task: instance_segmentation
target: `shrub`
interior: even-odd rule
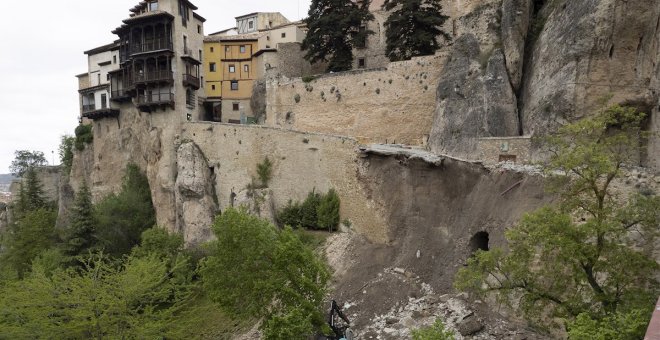
[[[433,325],[429,327],[421,328],[417,330],[412,330],[412,336],[413,340],[454,340],[454,332],[445,329],[445,325],[443,323],[441,319],[437,319]]]
[[[264,188],[268,187],[268,183],[272,177],[272,163],[267,156],[263,161],[263,162],[257,165],[257,173],[262,186]]]
[[[322,229],[327,229],[331,232],[338,226],[340,219],[339,208],[340,210],[340,201],[339,197],[334,189],[330,189],[327,194],[323,196],[317,208],[318,227]]]
[[[299,103],[301,99],[300,95],[299,94],[295,94],[294,97],[294,101],[297,103]]]
[[[301,207],[299,202],[294,202],[290,199],[287,204],[277,215],[277,221],[280,226],[289,226],[293,228],[301,227]]]
[[[75,137],[68,135],[62,135],[61,138],[61,142],[59,146],[58,151],[60,158],[60,162],[64,169],[67,174],[69,173],[72,165],[73,159],[73,149],[75,141]]]
[[[77,150],[81,151],[84,149],[85,145],[93,142],[93,136],[92,125],[82,125],[82,124],[75,128],[75,139],[74,144]]]
[[[305,75],[307,76],[303,76],[302,79],[303,82],[308,83],[316,79],[316,76],[312,75]]]

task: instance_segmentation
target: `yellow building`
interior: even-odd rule
[[[258,43],[261,33],[252,33],[239,35],[207,37],[205,41],[205,53],[207,57],[204,66],[207,77],[205,81],[208,104],[213,106],[214,119],[219,121],[233,123],[242,123],[251,122],[253,116],[250,103],[254,81],[260,77],[256,72],[254,55],[259,51]]]
[[[236,27],[211,34],[204,39],[204,72],[206,76],[204,83],[207,99],[205,105],[207,114],[211,112],[214,120],[229,123],[239,123],[243,124],[257,122],[250,104],[255,80],[263,78],[266,71],[264,65],[273,66],[273,62],[263,56],[276,52],[278,44],[285,43],[301,43],[304,38],[304,33],[297,23],[292,23],[279,13],[258,12],[236,17]]]

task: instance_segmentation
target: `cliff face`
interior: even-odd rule
[[[479,22],[498,23],[478,32],[478,36],[466,29],[458,30],[451,51],[452,56],[444,68],[437,90],[437,105],[429,145],[434,152],[450,154],[469,158],[475,150],[475,140],[482,137],[522,135],[541,135],[556,128],[560,125],[594,113],[604,102],[633,105],[650,115],[648,129],[658,131],[658,118],[660,70],[660,4],[653,0],[592,0],[578,1],[556,0],[537,1],[527,0],[504,0],[500,3],[484,0],[481,6],[455,21],[462,28],[476,16]],[[648,158],[642,160],[648,165],[659,167],[657,137],[648,143]],[[502,6],[494,11],[493,6]]]

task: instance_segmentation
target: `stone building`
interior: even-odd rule
[[[370,35],[358,47],[354,48],[353,53],[354,57],[353,64],[353,69],[366,68],[373,68],[386,67],[390,61],[385,54],[386,48],[386,36],[385,23],[389,15],[389,13],[381,8],[385,0],[372,0],[368,9],[375,18],[367,23],[359,29],[370,30],[374,33]]]
[[[256,119],[250,104],[255,81],[267,76],[284,75],[290,77],[301,76],[310,71],[309,64],[302,57],[300,46],[305,36],[302,22],[291,22],[279,13],[264,13],[260,12],[236,17],[236,28],[232,28],[209,35],[204,41],[204,52],[207,57],[204,63],[204,70],[207,75],[204,85],[208,96],[205,105],[207,115],[215,121],[240,124],[255,123]],[[282,63],[277,55],[280,50],[288,56]],[[295,44],[295,47],[285,46],[285,44]]]

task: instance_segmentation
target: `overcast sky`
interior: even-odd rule
[[[76,75],[87,71],[87,61],[84,51],[112,42],[118,38],[110,32],[120,25],[122,20],[128,17],[129,11],[140,0],[67,0],[59,1],[37,0],[32,2],[14,1],[3,1],[3,12],[7,14],[0,22],[0,174],[7,172],[16,150],[35,150],[44,152],[49,163],[55,160],[55,164],[59,163],[57,149],[61,135],[74,133],[79,111]],[[213,32],[235,26],[234,17],[253,12],[280,12],[290,20],[297,20],[306,16],[311,0],[241,0],[237,1],[217,0],[191,0],[200,9],[196,12],[206,18],[205,33]]]

